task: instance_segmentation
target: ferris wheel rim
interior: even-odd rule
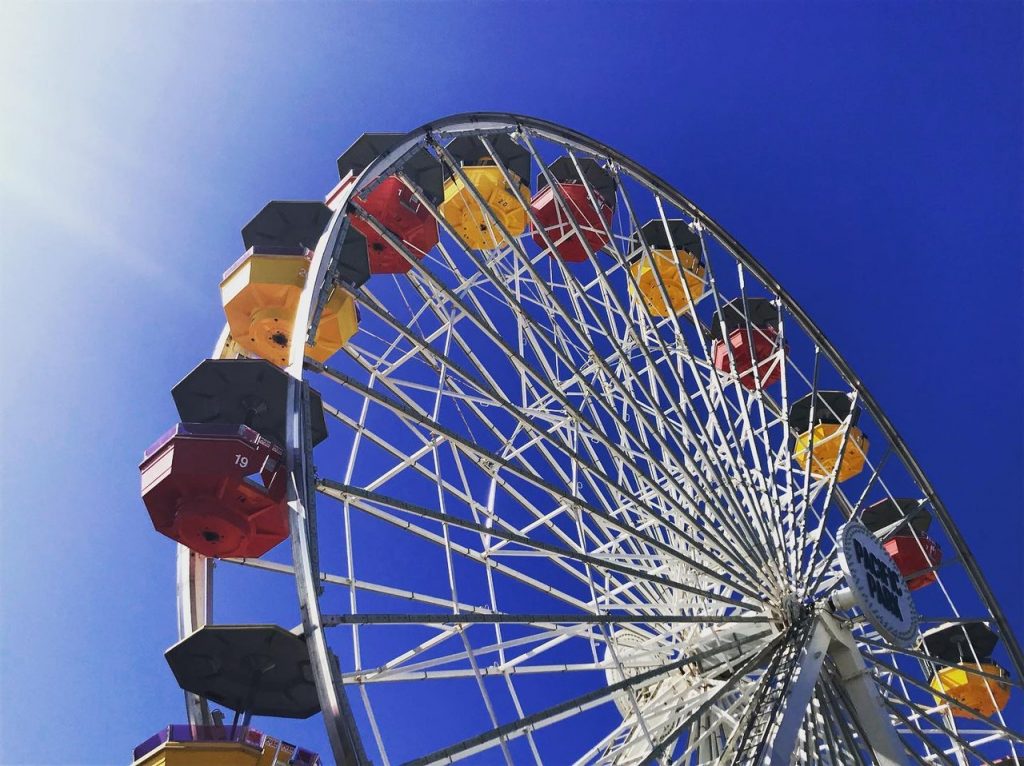
[[[608,146],[574,130],[543,120],[515,114],[486,112],[455,115],[431,122],[406,134],[399,146],[370,165],[350,184],[316,250],[310,269],[315,278],[308,281],[297,314],[294,337],[303,337],[309,328],[309,320],[302,321],[297,317],[310,317],[315,310],[317,298],[329,285],[328,254],[343,235],[348,222],[346,211],[350,198],[393,164],[403,145],[416,144],[435,133],[496,132],[527,129],[544,138],[568,141],[587,152],[609,158],[637,177],[643,178],[667,200],[692,216],[709,230],[743,266],[770,288],[856,392],[936,512],[976,590],[990,612],[1019,675],[1024,677],[1024,667],[1019,648],[1000,607],[961,536],[941,501],[895,428],[841,355],[778,281],[714,220],[665,181],[642,166]],[[317,605],[318,573],[308,566],[299,567],[300,560],[310,563],[312,551],[306,536],[293,534],[295,576],[300,582],[300,606],[305,621],[311,605],[316,616],[309,624],[312,632],[324,632]],[[304,377],[302,345],[295,343],[289,372],[297,382]],[[304,454],[307,449],[300,428],[289,432],[291,449]],[[327,656],[322,656],[321,665],[331,677],[331,686],[337,689],[340,684]],[[301,406],[294,397],[289,410],[289,423],[301,417]],[[190,591],[190,598],[184,601],[192,611],[202,595]],[[304,518],[305,508],[292,519]],[[184,608],[179,600],[179,617]]]

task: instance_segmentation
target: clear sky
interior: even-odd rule
[[[181,698],[161,654],[175,639],[173,544],[153,531],[139,498],[137,464],[143,449],[175,420],[168,389],[210,349],[223,319],[216,290],[221,273],[240,253],[239,228],[269,199],[319,198],[336,182],[335,157],[363,131],[402,131],[457,111],[500,110],[537,115],[591,134],[647,165],[708,211],[774,273],[845,355],[893,420],[953,513],[1018,634],[1024,633],[1022,318],[1024,103],[1021,92],[1024,8],[1019,2],[635,3],[33,3],[0,6],[0,298],[6,351],[0,367],[3,466],[0,504],[0,763],[125,763],[133,746],[167,722],[183,720]]]

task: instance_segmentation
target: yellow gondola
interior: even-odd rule
[[[496,249],[506,244],[506,238],[492,218],[498,220],[512,237],[519,237],[525,231],[528,219],[526,208],[518,199],[491,155],[477,136],[463,136],[452,141],[445,149],[460,165],[460,170],[466,180],[447,167],[447,178],[444,184],[444,198],[439,208],[442,217],[471,249],[482,250]],[[491,141],[495,153],[508,171],[510,177],[518,186],[519,194],[527,205],[532,198],[528,182],[530,163],[530,154],[505,136],[498,136]],[[483,210],[477,198],[467,186],[466,181],[475,188],[487,207],[487,211]]]
[[[315,754],[247,727],[171,725],[136,747],[133,752],[132,766],[320,766],[321,759]]]
[[[792,455],[800,467],[818,478],[829,477],[835,472],[837,481],[845,481],[859,474],[864,468],[870,442],[856,424],[859,416],[859,409],[853,407],[851,398],[844,391],[819,391],[812,404],[812,396],[808,395],[795,403],[790,410],[789,423],[796,436]]]
[[[1008,678],[1007,672],[993,662],[969,663],[965,662],[955,667],[940,667],[933,676],[930,685],[932,689],[944,693],[967,707],[977,711],[980,715],[976,715],[955,705],[949,705],[950,713],[955,716],[963,718],[974,719],[981,717],[987,718],[1004,709],[1010,697],[1010,684],[1005,681],[998,681],[979,675],[973,671],[977,670],[1000,678]],[[936,705],[946,705],[950,703],[938,696],[934,696]]]
[[[659,218],[650,221],[642,227],[638,237],[634,237],[630,271],[637,287],[629,286],[634,300],[638,289],[650,314],[657,317],[668,317],[670,313],[662,292],[662,283],[672,312],[678,315],[688,311],[691,303],[696,303],[703,294],[705,285],[705,270],[701,257],[700,237],[690,230],[685,221],[678,219],[663,220]]]
[[[945,623],[922,635],[922,650],[940,662],[932,663],[930,688],[947,696],[970,710],[965,709],[937,695],[933,697],[936,705],[946,707],[953,716],[969,719],[988,718],[1003,710],[1008,702],[1010,694],[1009,673],[992,660],[992,654],[999,640],[997,634],[983,621]]]
[[[279,366],[287,366],[293,325],[300,296],[307,278],[309,263],[308,250],[288,248],[251,248],[225,274],[220,287],[222,302],[233,339],[242,348]],[[325,306],[314,344],[306,348],[306,355],[323,362],[343,347],[358,329],[358,318],[354,298],[343,289],[335,289]]]
[[[798,436],[794,448],[794,457],[802,469],[806,470],[810,450],[814,458],[809,472],[818,478],[831,476],[838,462],[837,480],[841,482],[857,475],[863,470],[869,443],[861,430],[855,426],[849,426],[833,424],[819,424],[812,429]],[[839,453],[846,431],[848,435],[841,459]]]

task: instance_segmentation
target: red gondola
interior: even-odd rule
[[[582,180],[575,165],[568,157],[562,157],[548,166],[548,170],[583,234],[586,246],[575,233],[572,221],[544,173],[538,176],[537,192],[530,204],[531,211],[543,228],[543,233],[532,225],[534,242],[541,248],[547,247],[543,234],[554,244],[555,252],[565,262],[584,262],[587,258],[587,245],[593,253],[604,247],[609,241],[605,230],[611,222],[615,199],[615,184],[610,175],[593,160],[585,158],[578,161],[584,176]],[[593,202],[586,186],[589,185],[594,197]]]
[[[181,423],[170,430],[145,452],[141,465],[142,497],[157,531],[204,555],[214,557],[259,557],[285,539],[290,534],[286,501],[286,469],[281,448],[245,425]]]
[[[354,199],[355,205],[377,220],[381,226],[407,245],[406,251],[419,260],[439,242],[437,222],[429,210],[400,179],[392,176],[383,180],[363,197]],[[374,274],[406,273],[413,265],[364,219],[354,215],[350,217],[350,224],[366,238],[370,272]],[[344,178],[349,174],[357,175],[377,158],[395,146],[402,134],[380,133],[365,133],[338,159],[339,174]],[[441,165],[426,152],[421,150],[404,164],[403,172],[422,189],[424,195],[436,204],[441,198]]]
[[[907,588],[912,591],[926,586],[936,581],[938,575],[932,570],[942,562],[942,548],[926,534],[932,520],[930,514],[916,499],[893,499],[886,498],[866,508],[862,516],[862,521],[877,536],[879,531],[900,524],[881,538],[885,548],[907,581]]]
[[[734,363],[739,375],[739,381],[746,389],[766,388],[781,379],[784,362],[784,352],[780,353],[777,328],[779,320],[778,307],[771,301],[764,298],[734,299],[723,305],[721,312],[715,312],[711,320],[710,335],[714,339],[712,351],[715,368],[724,373],[732,373]],[[725,331],[724,341],[722,330],[723,323]]]

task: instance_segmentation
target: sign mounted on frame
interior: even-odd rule
[[[914,644],[918,636],[919,617],[911,594],[897,566],[882,544],[865,525],[858,521],[848,521],[838,530],[837,541],[840,565],[846,577],[848,587],[854,603],[882,636],[899,648],[908,648]]]

